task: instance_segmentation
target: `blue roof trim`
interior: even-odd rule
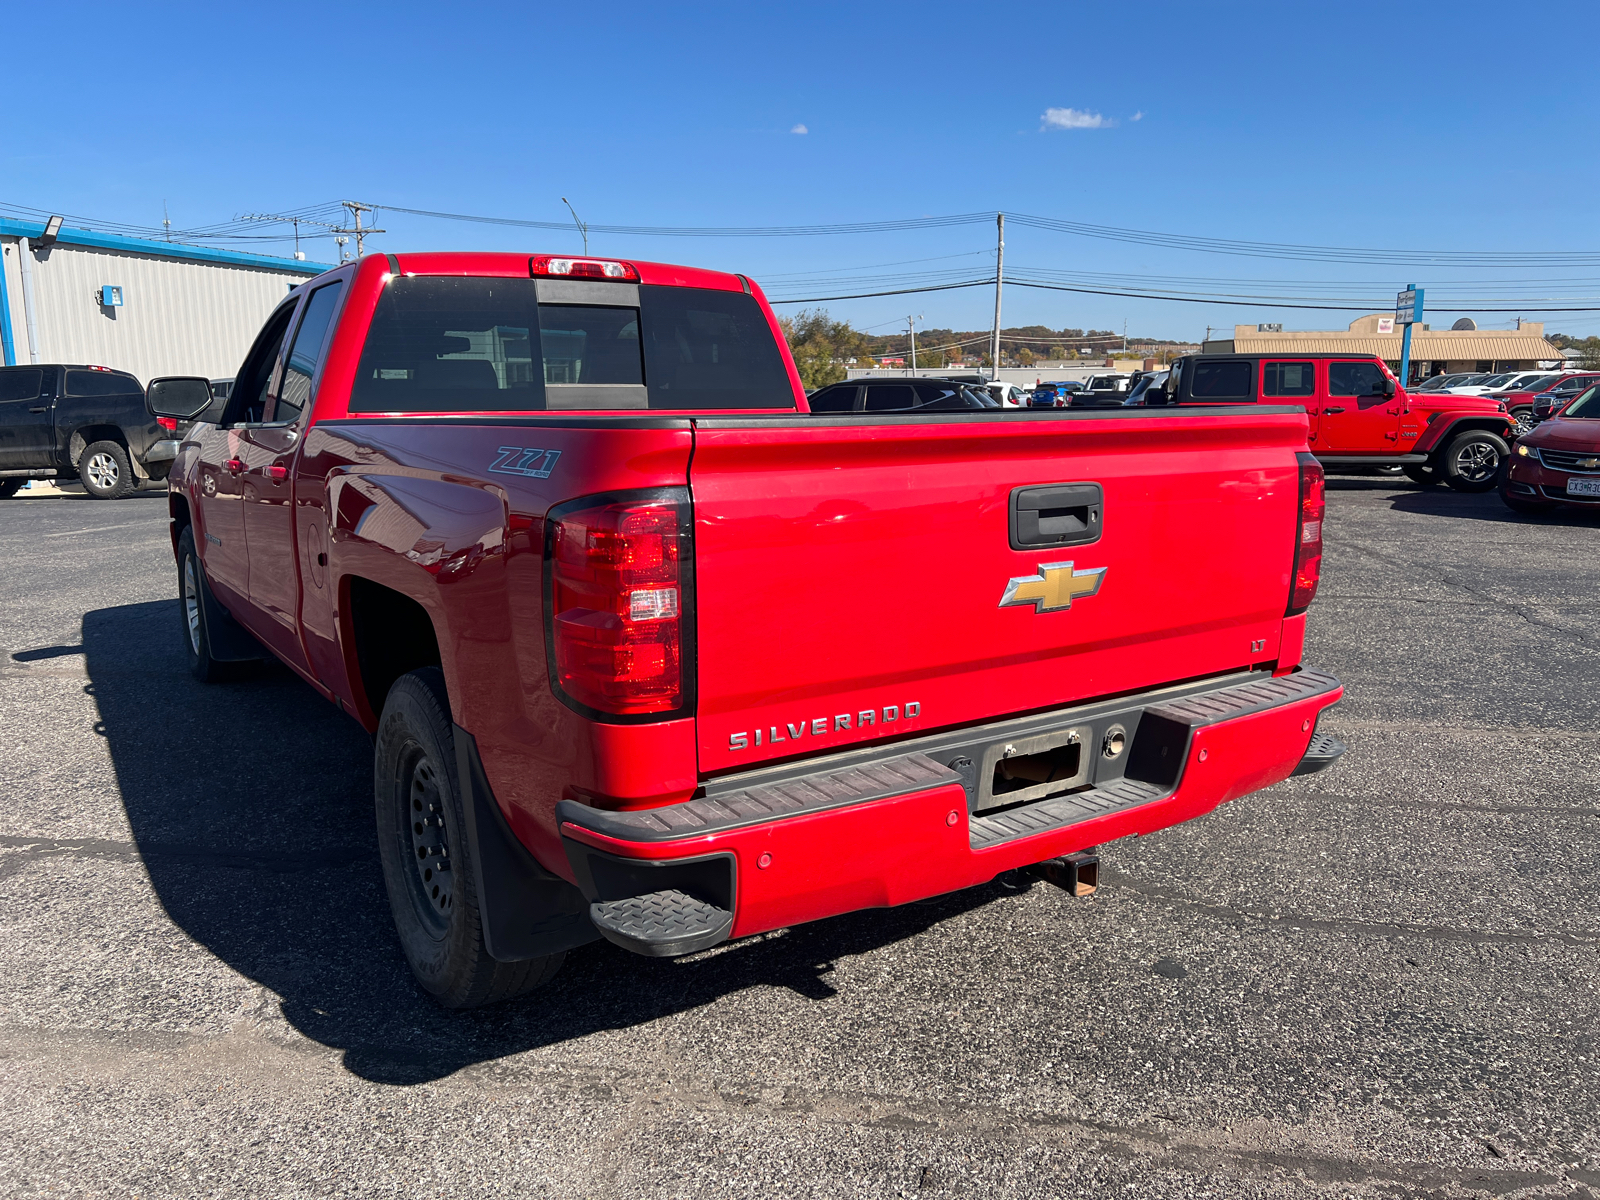
[[[288,272],[312,277],[334,269],[334,265],[295,259],[223,250],[71,228],[63,225],[56,239],[57,243],[131,252],[186,261],[206,262]],[[44,223],[23,221],[0,217],[0,236],[38,238],[43,234]]]

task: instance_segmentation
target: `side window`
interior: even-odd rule
[[[1255,396],[1253,363],[1247,359],[1197,362],[1193,370],[1191,397],[1195,399],[1218,400],[1253,400]]]
[[[867,411],[882,411],[905,410],[913,408],[916,403],[915,395],[911,386],[907,384],[874,384],[867,387],[865,407]]]
[[[1330,362],[1329,367],[1329,396],[1360,397],[1381,394],[1384,390],[1385,374],[1375,362]]]
[[[32,400],[40,395],[43,376],[42,369],[20,369],[0,370],[0,402],[9,401]]]
[[[275,422],[290,422],[299,418],[310,398],[312,382],[342,293],[343,280],[320,288],[312,292],[307,302],[286,361],[276,401],[266,419]]]
[[[143,391],[134,379],[126,375],[108,371],[82,370],[68,370],[66,374],[66,395],[80,397],[94,397],[117,396],[139,393]]]
[[[917,398],[916,404],[920,407],[954,399],[959,400],[958,392],[954,386],[947,384],[919,383],[913,385]]]
[[[269,388],[283,342],[296,306],[291,301],[274,314],[258,336],[237,376],[219,425],[259,423],[263,420]]]
[[[822,389],[807,399],[812,412],[817,413],[848,412],[853,411],[858,388],[853,385],[841,385]]]
[[[1269,362],[1262,365],[1262,396],[1267,397],[1309,397],[1315,393],[1315,363],[1310,361],[1300,362]]]

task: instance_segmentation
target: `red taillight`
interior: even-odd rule
[[[158,426],[168,431],[175,432],[177,428],[177,419],[169,417],[157,417],[156,422]]]
[[[1316,595],[1319,582],[1323,543],[1322,530],[1325,513],[1325,477],[1322,467],[1311,454],[1302,452],[1298,455],[1299,467],[1299,502],[1295,533],[1295,545],[1291,596],[1287,615],[1295,615],[1306,610]]]
[[[638,282],[639,277],[637,271],[632,264],[620,261],[562,257],[545,255],[533,257],[530,262],[530,274],[536,276],[550,276],[570,278]]]
[[[551,675],[559,696],[596,715],[638,716],[673,713],[686,708],[685,631],[690,617],[685,593],[688,580],[687,500],[669,497],[564,507],[549,518],[546,547]]]

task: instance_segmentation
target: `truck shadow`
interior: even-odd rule
[[[278,995],[283,1015],[300,1033],[343,1053],[346,1069],[371,1081],[404,1085],[434,1080],[476,1063],[694,1009],[746,988],[777,986],[819,1002],[835,994],[827,980],[833,961],[904,939],[1027,883],[997,883],[901,909],[867,911],[733,944],[688,960],[645,960],[600,942],[574,951],[553,984],[521,1000],[473,1013],[445,1013],[417,990],[395,940],[372,832],[370,737],[276,663],[241,681],[207,687],[192,680],[182,664],[175,600],[91,610],[82,620],[88,676],[138,852],[165,912],[186,934],[232,968]]]

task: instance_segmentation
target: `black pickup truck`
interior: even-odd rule
[[[140,479],[165,480],[179,445],[177,423],[152,417],[145,408],[144,389],[133,375],[103,367],[80,365],[39,365],[0,368],[0,500],[13,496],[27,479],[77,475],[91,497],[114,500],[132,492]]]

